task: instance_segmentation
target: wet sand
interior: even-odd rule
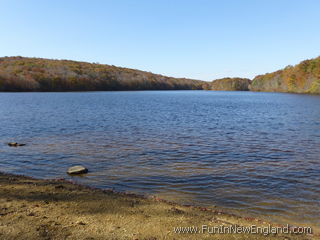
[[[217,209],[210,209],[192,206],[182,206],[165,200],[115,192],[107,190],[93,189],[62,180],[40,180],[27,177],[0,173],[0,239],[87,239],[137,239],[141,240],[172,239],[320,239],[318,233],[311,235],[278,234],[265,236],[261,234],[211,234],[207,233],[187,234],[179,234],[174,232],[174,227],[198,226],[200,230],[202,225],[213,226],[236,224],[240,226],[266,226],[270,224],[257,219],[225,213]]]

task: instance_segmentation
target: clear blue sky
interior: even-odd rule
[[[108,64],[144,70],[171,76],[208,80],[228,76],[253,77],[258,74],[274,71],[290,64],[295,64],[304,59],[320,56],[320,0],[213,0],[95,0],[0,0],[0,56],[21,56],[76,60]]]

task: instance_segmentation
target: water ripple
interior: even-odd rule
[[[247,214],[262,215],[275,221],[311,223],[319,227],[320,203],[320,119],[319,96],[242,92],[173,91],[169,92],[148,91],[144,92],[51,93],[0,93],[0,131],[1,135],[0,154],[0,170],[43,178],[71,178],[65,174],[66,167],[77,164],[86,165],[90,171],[86,176],[71,179],[92,186],[155,195],[184,203],[212,206],[218,205],[232,211],[243,211]],[[9,148],[5,142],[16,141],[28,143],[24,148]]]

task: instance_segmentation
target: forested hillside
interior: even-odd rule
[[[0,91],[95,91],[118,90],[177,90],[202,89],[206,82],[189,79],[168,77],[143,71],[107,65],[65,60],[55,60],[36,58],[12,57],[4,57],[0,59]]]
[[[320,57],[314,59],[302,61],[302,62],[294,66],[288,66],[281,70],[272,73],[268,73],[264,75],[260,75],[254,78],[250,87],[250,90],[255,91],[262,91],[283,92],[306,93],[320,94]]]
[[[263,91],[282,92],[309,93],[320,94],[320,57],[313,59],[304,61],[294,66],[288,66],[281,70],[275,72],[257,76],[251,81],[245,78],[224,78],[215,80],[210,83],[204,81],[182,78],[173,78],[138,70],[107,65],[66,60],[55,60],[36,58],[12,57],[2,57],[0,60],[0,91],[92,91],[125,90],[199,90],[203,89],[210,90],[241,91]]]
[[[249,85],[251,82],[251,80],[246,78],[221,78],[223,79],[219,79],[212,81],[209,85],[209,89],[212,90],[233,91],[248,91],[249,89]]]

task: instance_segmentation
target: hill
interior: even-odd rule
[[[203,81],[191,79],[169,77],[144,71],[101,64],[64,60],[56,60],[37,58],[13,57],[2,57],[0,60],[0,91],[105,91],[128,90],[203,90],[248,91],[287,92],[320,94],[320,57],[314,59],[306,60],[294,66],[288,66],[281,70],[275,72],[257,76],[251,81],[245,78],[224,78],[215,80],[210,83]]]
[[[281,70],[275,72],[257,76],[253,80],[249,90],[256,91],[284,92],[303,93],[307,93],[320,94],[320,57],[316,57],[318,58],[303,61],[295,66],[288,66]]]
[[[183,78],[178,78],[168,77],[143,71],[107,65],[65,60],[55,60],[36,58],[12,57],[2,57],[0,60],[0,91],[96,91],[119,90],[191,90],[202,89],[207,82]]]
[[[212,90],[233,91],[248,91],[249,89],[249,85],[251,82],[251,80],[246,78],[221,78],[223,79],[219,79],[212,81],[209,85],[209,89]]]

